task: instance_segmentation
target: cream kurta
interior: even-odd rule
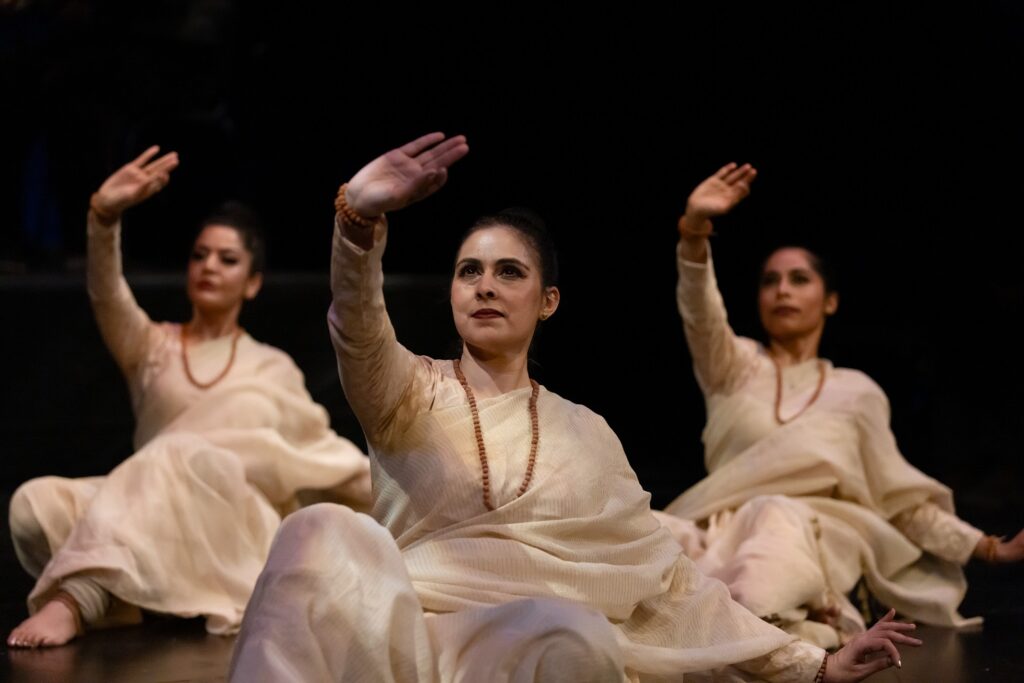
[[[835,645],[838,634],[821,624],[804,621],[807,608],[840,607],[843,615],[838,626],[841,636],[863,630],[864,624],[845,596],[862,575],[877,598],[912,618],[930,623],[958,626],[967,623],[956,611],[966,589],[960,565],[968,560],[982,533],[954,516],[950,490],[909,465],[900,454],[889,426],[889,406],[883,391],[863,373],[826,364],[826,380],[821,395],[805,413],[783,427],[775,423],[776,368],[759,344],[732,333],[710,263],[691,263],[679,256],[678,302],[698,381],[706,397],[708,420],[703,436],[708,477],[678,498],[659,516],[703,571],[728,583],[734,597],[760,616],[775,615],[787,630],[826,646]],[[820,379],[816,360],[783,369],[783,420],[799,412],[809,401]]]
[[[743,669],[777,681],[812,681],[824,652],[793,640],[732,602],[724,585],[701,575],[650,513],[648,494],[641,489],[616,436],[601,417],[542,388],[538,400],[540,439],[533,480],[523,497],[516,498],[530,452],[529,388],[478,401],[496,510],[488,511],[482,503],[481,471],[467,399],[450,363],[413,355],[396,341],[381,295],[384,227],[378,224],[375,247],[366,253],[335,232],[332,269],[334,300],[329,319],[345,392],[370,442],[375,500],[373,515],[395,539],[373,531],[374,522],[349,515],[299,513],[279,534],[240,634],[232,680],[541,680],[547,675],[563,680],[608,680],[608,670],[635,680],[681,679],[683,674],[744,662]],[[563,648],[569,642],[583,649],[558,650],[554,666],[534,660],[549,647]],[[358,529],[360,551],[353,553],[347,545]],[[345,558],[366,557],[361,569]]]
[[[238,340],[236,359],[226,377],[209,389],[200,389],[189,382],[182,366],[179,325],[152,323],[136,303],[120,270],[119,225],[109,228],[89,222],[88,288],[102,336],[128,381],[136,419],[135,446],[139,450],[106,476],[75,480],[48,476],[25,483],[12,497],[11,526],[16,549],[24,567],[39,579],[28,601],[34,612],[70,577],[85,575],[122,601],[150,610],[187,616],[205,615],[210,632],[227,633],[236,630],[282,515],[296,508],[296,494],[305,489],[333,489],[356,496],[352,503],[368,503],[365,480],[370,464],[358,448],[330,430],[326,411],[310,399],[299,370],[287,355],[244,334]],[[188,345],[189,367],[200,382],[216,376],[227,364],[232,340],[226,338]]]

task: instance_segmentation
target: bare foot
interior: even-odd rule
[[[58,600],[51,600],[34,615],[23,622],[11,632],[7,640],[8,646],[30,648],[59,646],[65,644],[77,635],[75,616],[68,606]]]

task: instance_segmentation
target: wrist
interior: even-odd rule
[[[677,228],[680,234],[681,238],[692,241],[700,241],[712,235],[712,224],[708,217],[701,214],[696,214],[688,212],[678,219]]]
[[[102,201],[98,193],[93,193],[89,202],[89,209],[96,221],[102,225],[109,227],[120,220],[121,212],[122,211],[106,206]]]
[[[371,229],[380,218],[382,214],[367,209],[358,205],[356,200],[349,189],[348,182],[340,187],[335,203],[336,212],[344,219],[347,224],[366,230]]]
[[[376,208],[364,206],[361,201],[358,193],[353,193],[351,186],[346,181],[338,190],[338,198],[335,202],[335,208],[348,219],[356,224],[370,226],[377,222],[384,213]]]
[[[978,543],[975,548],[973,555],[977,558],[991,564],[998,563],[1002,558],[1000,551],[1003,545],[1001,538],[993,535],[985,535]]]
[[[826,653],[816,674],[814,681],[814,683],[831,683],[836,679],[829,675],[829,666],[832,662],[830,661],[833,655]],[[833,666],[832,668],[833,672],[835,670]]]

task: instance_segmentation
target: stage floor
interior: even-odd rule
[[[150,617],[141,625],[94,632],[63,647],[39,650],[13,650],[0,643],[0,683],[208,683],[225,680],[235,638],[209,635],[205,632],[203,620]],[[873,683],[917,682],[938,683],[995,683],[1024,681],[1024,567],[991,567],[973,563],[966,568],[970,587],[961,611],[968,615],[980,614],[986,616],[986,626],[966,631],[926,626],[919,627],[918,634],[926,643],[919,649],[904,648],[903,669],[885,671],[869,679]],[[4,638],[26,615],[25,599],[33,582],[17,562],[7,530],[7,509],[10,491],[0,491],[0,566],[0,629]]]
[[[207,635],[200,620],[160,620],[141,625],[98,632],[59,648],[32,651],[3,649],[0,659],[0,680],[16,683],[189,683],[225,681],[234,638]],[[869,679],[873,683],[917,682],[952,683],[1024,681],[1024,654],[1021,650],[1023,629],[991,628],[987,630],[961,631],[924,626],[918,630],[926,645],[916,650],[904,648],[903,669],[883,672]]]

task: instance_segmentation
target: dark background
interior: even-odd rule
[[[842,306],[826,331],[823,355],[872,375],[891,397],[896,438],[910,462],[954,487],[962,514],[992,532],[1011,533],[1023,526],[1024,369],[1016,329],[1024,311],[1024,274],[1020,226],[1024,9],[1009,0],[945,9],[935,5],[702,11],[654,14],[625,4],[564,14],[509,4],[489,5],[475,16],[437,6],[413,15],[388,7],[381,17],[363,15],[353,4],[190,2],[1,2],[0,305],[7,373],[0,417],[4,491],[31,476],[102,474],[130,453],[131,415],[123,382],[99,341],[81,284],[87,198],[109,173],[153,143],[179,151],[182,161],[168,189],[126,216],[124,246],[128,276],[152,318],[182,319],[188,312],[180,277],[195,224],[213,206],[229,196],[252,203],[269,223],[271,271],[265,291],[242,321],[255,336],[292,352],[341,433],[360,440],[338,386],[324,321],[333,197],[338,185],[375,155],[433,129],[468,135],[471,151],[439,195],[394,216],[387,260],[389,305],[405,344],[420,353],[446,354],[454,338],[444,283],[461,232],[475,217],[511,205],[529,205],[545,215],[562,255],[562,307],[542,332],[535,373],[549,388],[606,416],[658,507],[704,475],[699,437],[704,417],[674,302],[674,225],[692,186],[729,160],[753,162],[761,173],[748,200],[717,226],[716,267],[735,330],[756,337],[755,281],[759,263],[774,245],[803,242],[829,256],[840,275]]]

